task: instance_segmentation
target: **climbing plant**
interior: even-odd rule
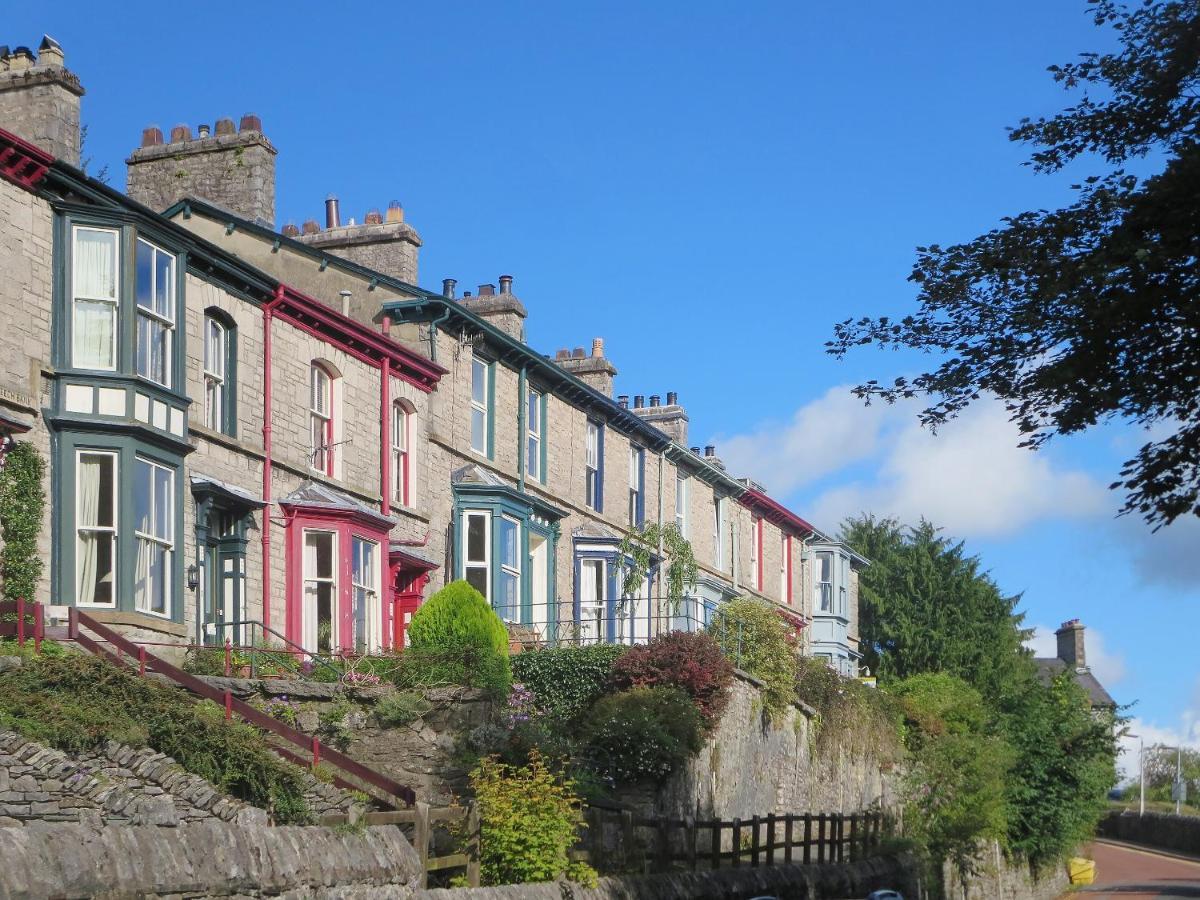
[[[4,594],[8,599],[33,598],[43,570],[43,561],[38,551],[37,543],[42,523],[45,499],[42,485],[45,463],[35,447],[27,442],[19,442],[4,454],[0,472],[0,535],[3,539],[3,546],[0,550],[0,580]]]
[[[625,536],[619,547],[619,551],[626,560],[621,590],[625,596],[635,596],[649,575],[652,562],[656,557],[666,557],[669,561],[666,568],[666,596],[675,612],[686,590],[695,585],[698,575],[697,564],[689,541],[684,538],[674,523],[665,524],[649,523]]]

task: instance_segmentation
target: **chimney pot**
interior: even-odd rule
[[[561,348],[556,351],[555,360],[563,360],[568,359],[570,355],[568,350],[565,348]]]
[[[645,400],[644,395],[634,395],[633,400],[633,409],[640,409],[644,407]]]
[[[340,217],[338,201],[337,197],[333,194],[329,194],[325,200],[326,218],[326,228],[332,229],[340,226]]]
[[[262,125],[260,117],[251,113],[247,113],[242,116],[239,124],[239,133],[252,132],[262,132]]]
[[[404,220],[404,214],[403,209],[399,201],[393,200],[388,205],[386,213],[386,222],[390,224],[395,223],[402,223]]]
[[[604,338],[594,338],[592,344],[592,351],[591,355],[596,358],[604,358]]]
[[[513,276],[509,275],[501,275],[499,278],[499,287],[501,295],[511,295],[512,291]]]
[[[209,124],[202,124],[198,126],[197,133],[198,138],[208,138],[211,133]]]
[[[350,312],[350,302],[352,295],[351,291],[342,289],[338,292],[341,299],[341,310],[343,315],[349,316]]]
[[[28,47],[21,46],[14,49],[8,58],[8,65],[10,70],[15,71],[24,70],[30,68],[34,65],[34,56]]]
[[[452,278],[444,278],[442,282],[442,292],[444,297],[453,299],[455,295],[456,279]]]
[[[661,400],[660,395],[650,395],[649,400],[649,406],[652,408],[656,408],[661,405],[660,400]]]
[[[488,283],[486,284],[482,284],[478,286],[478,296],[483,297],[495,296],[495,285]]]
[[[215,134],[218,136],[231,135],[236,133],[235,125],[231,118],[221,118],[216,121],[215,126]]]
[[[618,395],[617,400],[620,407],[624,409],[627,409],[629,405],[629,395]]]
[[[190,127],[186,125],[176,125],[171,132],[171,143],[178,143],[191,140],[192,136]]]
[[[678,396],[677,392],[671,391],[666,393],[666,405],[671,406],[678,405]]]
[[[691,453],[698,456],[701,454],[701,449],[698,445],[690,448]]]
[[[289,237],[295,237],[300,234],[300,230],[293,222],[289,222],[283,227],[282,232],[283,235]]]
[[[463,294],[463,298],[470,298],[473,294],[469,291],[464,291]]]
[[[304,221],[302,228],[303,234],[309,235],[310,234],[319,234],[320,228],[316,220],[312,219]]]
[[[369,225],[379,225],[383,223],[383,217],[380,211],[376,209],[371,209],[366,214],[364,218],[364,224]]]
[[[711,457],[715,456],[715,445],[706,445],[704,448],[704,457]]]
[[[583,359],[585,356],[583,347],[576,347],[572,353],[572,357],[578,359]]]
[[[160,128],[152,126],[147,128],[143,129],[141,145],[143,147],[161,145],[163,142],[163,134]]]

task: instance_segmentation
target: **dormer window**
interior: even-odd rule
[[[83,369],[115,370],[117,365],[116,343],[119,299],[119,236],[117,230],[76,227],[74,233],[72,277],[73,290],[72,341],[72,366]]]
[[[136,249],[136,292],[137,312],[136,373],[166,387],[171,387],[175,317],[175,257],[139,237]]]

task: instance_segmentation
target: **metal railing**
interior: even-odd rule
[[[317,668],[332,674],[334,681],[342,679],[343,672],[331,661],[335,655],[322,656],[306,649],[259,620],[248,619],[229,622],[208,623],[218,641],[210,649],[224,653],[223,663],[225,676],[230,677],[243,666],[249,666],[248,677],[257,678],[265,663],[267,667],[298,677],[304,677]],[[250,631],[248,644],[235,643],[227,635],[222,642],[221,637],[229,629],[244,629],[248,627]],[[269,646],[268,636],[278,642],[278,646]]]

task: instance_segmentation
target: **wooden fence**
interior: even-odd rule
[[[679,820],[639,817],[627,810],[591,805],[586,812],[588,822],[582,852],[575,854],[603,870],[615,866],[625,871],[708,870],[724,867],[755,866],[783,863],[838,863],[860,859],[870,854],[890,829],[882,813],[828,814],[770,814],[743,820],[700,820],[690,817]]]
[[[366,825],[395,825],[404,829],[420,860],[422,869],[420,887],[426,887],[429,873],[458,869],[463,870],[469,886],[476,887],[480,885],[480,834],[478,808],[473,802],[466,806],[434,807],[418,800],[411,809],[389,811],[365,812],[354,822]],[[454,827],[459,836],[460,852],[439,856],[430,855],[435,847],[435,831],[439,828]],[[350,824],[350,820],[345,814],[332,814],[321,817],[320,824],[330,826]]]

